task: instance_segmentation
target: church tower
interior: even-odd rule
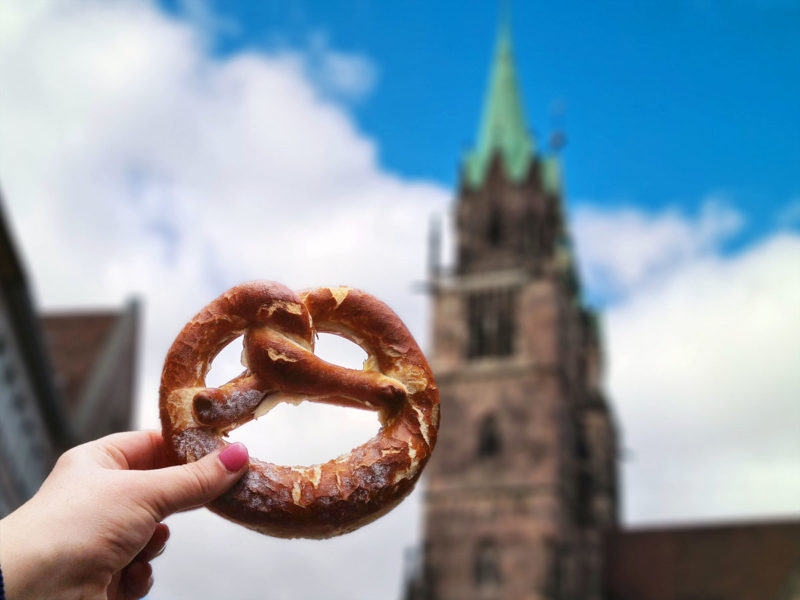
[[[517,82],[508,23],[500,27],[483,115],[475,147],[463,160],[455,209],[455,264],[450,272],[442,273],[434,259],[431,269],[433,328],[431,360],[441,394],[442,422],[437,448],[427,471],[424,544],[408,577],[407,600],[596,600],[601,599],[602,535],[617,524],[616,437],[612,417],[600,386],[602,361],[597,319],[581,302],[579,284],[564,217],[559,157],[540,153],[527,127]]]

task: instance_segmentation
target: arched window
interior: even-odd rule
[[[501,576],[499,560],[499,554],[496,545],[492,539],[483,539],[478,544],[475,555],[474,568],[475,585],[480,589],[486,589],[495,588],[499,586],[501,582]]]
[[[502,449],[502,445],[496,419],[494,415],[488,415],[482,420],[478,434],[478,457],[483,458],[489,458],[499,455]]]

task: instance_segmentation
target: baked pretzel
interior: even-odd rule
[[[407,328],[388,306],[366,293],[346,287],[318,289],[296,293],[278,283],[257,280],[234,287],[209,304],[188,323],[178,335],[165,360],[160,389],[160,412],[163,434],[175,463],[192,462],[226,444],[222,439],[230,430],[265,413],[278,402],[310,400],[377,411],[382,427],[373,439],[334,460],[308,467],[288,467],[251,459],[248,471],[235,486],[208,506],[214,512],[262,533],[280,537],[326,538],[351,531],[390,511],[412,490],[436,442],[439,419],[438,391],[429,366]],[[361,372],[330,364],[313,354],[316,332],[335,333],[361,346],[369,354]],[[228,343],[244,334],[243,373],[219,388],[207,388],[204,380],[213,359]]]

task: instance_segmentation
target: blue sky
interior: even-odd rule
[[[599,206],[636,206],[656,213],[671,208],[694,217],[706,195],[717,194],[745,217],[746,227],[729,248],[735,249],[774,229],[788,205],[800,196],[800,117],[800,3],[783,0],[687,0],[672,2],[581,2],[570,0],[556,3],[514,2],[512,19],[518,71],[530,125],[544,147],[555,124],[564,127],[569,141],[564,153],[568,203],[590,202]],[[372,92],[349,107],[361,130],[376,140],[382,167],[405,176],[429,178],[453,188],[460,155],[474,140],[495,38],[498,9],[495,2],[371,2],[351,0],[280,2],[235,0],[209,3],[216,15],[228,20],[215,37],[215,52],[225,56],[247,48],[259,50],[308,45],[311,36],[323,33],[332,47],[365,56],[376,65],[379,76]],[[178,15],[195,3],[169,0],[163,6]],[[563,118],[553,117],[555,105],[567,107]]]

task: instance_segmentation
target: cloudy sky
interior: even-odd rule
[[[157,385],[162,358],[177,331],[204,303],[240,280],[272,278],[295,288],[343,283],[367,289],[390,303],[426,344],[426,301],[412,286],[423,277],[425,230],[430,214],[448,214],[460,155],[474,137],[493,43],[494,6],[463,8],[463,3],[260,2],[8,0],[0,4],[0,179],[15,234],[26,258],[38,301],[46,308],[118,306],[133,293],[145,299],[138,423],[157,428]],[[632,525],[797,516],[800,493],[800,369],[800,183],[799,78],[792,74],[798,59],[799,10],[789,1],[685,1],[660,9],[598,3],[514,8],[515,47],[526,106],[543,148],[552,125],[565,128],[571,142],[565,151],[567,200],[588,300],[603,308],[608,388],[623,435],[624,520]],[[403,549],[418,539],[419,495],[415,495],[387,517],[351,535],[327,542],[277,541],[250,533],[201,510],[169,519],[174,534],[166,554],[156,562],[154,599],[219,597],[293,599],[392,599],[400,589]],[[378,427],[371,414],[314,406],[284,407],[238,434],[257,455],[288,464],[326,460],[368,438]],[[360,353],[326,338],[322,354],[355,366]],[[236,373],[234,349],[211,374],[213,383]]]

